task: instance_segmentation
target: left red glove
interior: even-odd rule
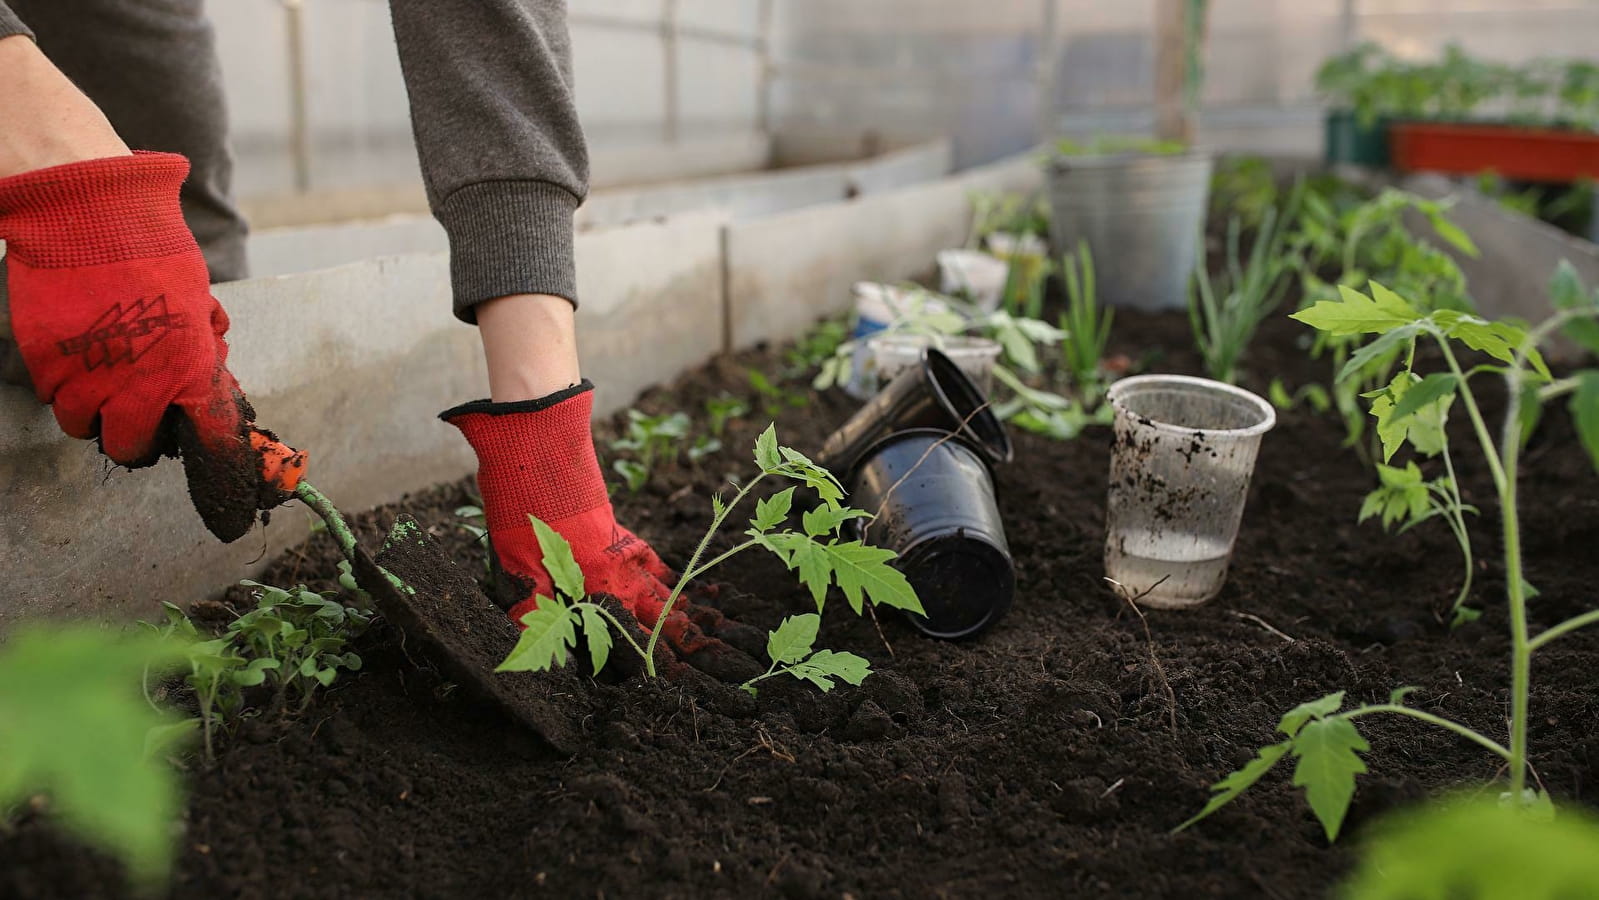
[[[63,432],[79,439],[99,438],[101,450],[114,461],[132,468],[153,464],[162,453],[183,456],[195,505],[208,528],[224,542],[247,533],[259,508],[268,508],[283,498],[263,489],[247,431],[255,414],[226,366],[228,317],[210,293],[206,263],[182,216],[178,192],[189,171],[187,159],[174,154],[138,153],[53,167],[0,179],[0,238],[5,240],[13,334],[40,401],[50,404]]]

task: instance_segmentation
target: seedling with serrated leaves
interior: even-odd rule
[[[654,652],[669,615],[689,582],[734,556],[753,547],[764,547],[779,557],[810,591],[820,613],[830,587],[837,585],[856,614],[862,613],[864,601],[922,614],[922,607],[905,576],[889,564],[895,557],[893,551],[839,538],[840,529],[851,520],[868,517],[865,512],[842,506],[843,489],[831,474],[794,449],[779,445],[772,425],[758,437],[753,456],[760,473],[738,488],[730,502],[712,496],[713,520],[664,604],[646,645],[641,647],[623,630],[624,637],[643,658],[647,675],[655,678]],[[539,597],[537,608],[522,619],[526,629],[498,671],[541,671],[566,665],[568,648],[576,646],[577,630],[581,625],[598,672],[610,650],[610,637],[596,638],[606,622],[620,628],[616,619],[586,599],[582,576],[562,538],[534,519],[544,559],[560,598]],[[733,510],[768,476],[797,481],[815,494],[822,504],[802,514],[802,532],[782,528],[793,507],[795,486],[758,501],[744,541],[702,563],[710,543]]]
[[[1599,621],[1599,610],[1592,609],[1530,636],[1527,607],[1530,590],[1523,567],[1517,482],[1523,446],[1546,403],[1566,397],[1581,441],[1599,470],[1599,370],[1585,370],[1558,380],[1552,377],[1537,348],[1559,330],[1591,351],[1599,351],[1599,336],[1581,324],[1599,321],[1599,297],[1565,287],[1561,311],[1532,330],[1508,322],[1490,321],[1453,310],[1424,311],[1377,283],[1369,296],[1345,287],[1340,301],[1323,301],[1295,315],[1297,319],[1333,336],[1376,335],[1357,355],[1400,351],[1405,363],[1386,390],[1371,398],[1384,441],[1410,440],[1441,425],[1427,420],[1427,412],[1459,398],[1491,475],[1499,503],[1508,615],[1512,649],[1508,746],[1466,726],[1404,704],[1409,688],[1395,689],[1388,702],[1343,709],[1344,693],[1336,692],[1296,708],[1283,717],[1278,729],[1287,739],[1262,749],[1255,759],[1214,786],[1211,800],[1183,829],[1219,809],[1255,783],[1286,755],[1296,756],[1295,785],[1305,787],[1308,800],[1330,840],[1336,839],[1355,787],[1355,776],[1367,770],[1359,755],[1370,748],[1354,726],[1358,718],[1379,712],[1407,716],[1450,731],[1502,758],[1508,770],[1509,796],[1516,804],[1546,804],[1548,799],[1526,789],[1531,663],[1534,652],[1567,633]],[[1489,429],[1470,383],[1473,375],[1499,374],[1506,381],[1506,413],[1497,439]],[[1424,339],[1436,344],[1447,368],[1422,377],[1413,372],[1415,342]],[[1465,370],[1456,354],[1456,344],[1480,352],[1493,360]],[[1358,368],[1360,359],[1350,358],[1347,368]],[[1563,269],[1556,279],[1571,277]]]
[[[853,653],[813,649],[820,625],[820,614],[807,613],[786,618],[769,636],[767,650],[771,663],[766,672],[739,686],[753,696],[758,694],[756,683],[781,674],[787,674],[812,684],[824,692],[831,691],[836,679],[858,686],[872,673],[868,660]]]
[[[153,889],[165,878],[174,853],[172,826],[183,808],[182,781],[164,757],[194,731],[194,725],[139,697],[140,675],[181,664],[186,646],[148,634],[118,636],[98,627],[31,627],[13,634],[0,650],[0,826],[4,826],[8,811],[35,797],[44,796],[46,814],[66,831],[120,859],[137,886]]]
[[[1425,299],[1428,309],[1471,310],[1464,274],[1451,256],[1417,237],[1407,223],[1407,213],[1424,219],[1438,238],[1466,256],[1477,256],[1478,250],[1468,235],[1448,218],[1448,204],[1434,201],[1391,188],[1364,202],[1351,201],[1341,181],[1306,190],[1289,247],[1305,255],[1301,278],[1305,306],[1322,301],[1338,301],[1341,287],[1361,289],[1371,280],[1383,283],[1405,296]],[[1367,418],[1359,395],[1386,386],[1396,365],[1397,349],[1359,355],[1363,335],[1318,333],[1314,353],[1329,352],[1336,374],[1331,397],[1346,427],[1346,443],[1367,458],[1372,455],[1362,441],[1367,433]],[[1323,281],[1316,272],[1326,265],[1337,265],[1337,282]],[[1345,372],[1348,363],[1358,355],[1361,361],[1357,371]]]
[[[358,607],[344,605],[334,593],[320,594],[302,586],[287,590],[243,580],[243,584],[257,592],[257,607],[234,620],[222,636],[204,641],[192,620],[175,604],[162,602],[165,624],[139,623],[145,631],[181,646],[188,670],[183,680],[194,691],[205,758],[209,762],[215,759],[215,736],[245,713],[245,688],[274,686],[274,702],[279,708],[303,711],[318,688],[332,685],[340,671],[358,671],[363,664],[359,655],[347,649],[347,644],[366,629],[371,615]],[[340,583],[353,587],[354,581],[347,563],[340,564]]]
[[[615,460],[612,465],[614,471],[621,474],[630,492],[640,491],[658,466],[676,463],[683,442],[687,437],[691,423],[687,415],[679,412],[650,416],[636,409],[629,409],[627,413],[628,423],[625,434],[609,443],[612,450],[631,452],[634,458]]]

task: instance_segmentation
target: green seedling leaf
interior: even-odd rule
[[[1389,697],[1389,703],[1396,705],[1404,705],[1404,698],[1410,694],[1415,692],[1420,689],[1415,686],[1401,686],[1392,690]]]
[[[545,671],[566,666],[569,647],[575,646],[576,640],[575,628],[576,618],[573,611],[558,601],[541,595],[536,598],[537,606],[522,617],[523,630],[516,645],[501,664],[495,668],[495,672],[532,671]]]
[[[775,474],[777,469],[782,465],[782,456],[779,452],[774,423],[769,425],[757,438],[754,451],[754,461],[763,473]]]
[[[843,488],[829,471],[813,462],[803,454],[787,446],[778,448],[783,461],[780,465],[770,470],[770,474],[779,474],[802,482],[813,491],[829,506],[836,506],[844,494]]]
[[[1582,446],[1586,449],[1595,467],[1599,470],[1599,370],[1585,370],[1577,374],[1577,387],[1571,396],[1569,406]]]
[[[1426,376],[1419,382],[1407,389],[1395,405],[1390,415],[1390,421],[1396,422],[1405,420],[1446,397],[1452,399],[1459,385],[1459,380],[1453,373],[1433,373]]]
[[[1483,611],[1463,605],[1455,607],[1453,616],[1450,623],[1450,628],[1455,629],[1479,620]]]
[[[1212,786],[1213,795],[1200,812],[1175,828],[1173,832],[1181,832],[1210,815],[1233,800],[1256,783],[1286,755],[1293,745],[1293,741],[1289,740],[1262,748],[1254,759]]]
[[[1447,335],[1502,362],[1513,364],[1517,350],[1528,340],[1528,332],[1520,326],[1504,321],[1489,321],[1477,316],[1453,310],[1441,310],[1432,316]],[[1542,379],[1548,380],[1551,376],[1546,364],[1537,348],[1529,348],[1527,361]]]
[[[575,560],[569,543],[557,532],[537,517],[528,515],[541,551],[542,562],[552,579],[555,589],[570,600],[579,600],[586,596],[585,580],[581,569]]]
[[[862,510],[846,507],[833,507],[823,506],[807,511],[802,517],[802,525],[807,535],[817,539],[835,534],[846,521],[859,518],[871,518],[870,514]]]
[[[281,668],[281,661],[274,658],[258,658],[252,660],[242,669],[235,672],[233,676],[235,683],[243,687],[257,686],[265,683],[268,670],[277,670]]]
[[[631,492],[636,492],[642,489],[647,482],[650,474],[648,467],[635,460],[619,459],[612,462],[612,469],[623,477],[625,483]]]
[[[1357,349],[1350,357],[1337,375],[1336,380],[1343,381],[1373,371],[1385,371],[1397,356],[1422,330],[1422,326],[1414,323],[1393,329]]]
[[[776,664],[792,664],[800,662],[810,655],[820,627],[820,615],[812,613],[807,613],[786,618],[769,636],[767,650],[770,659]]]
[[[1479,250],[1467,233],[1444,215],[1442,211],[1436,208],[1430,208],[1423,211],[1436,234],[1456,249],[1474,258],[1479,255]]]
[[[785,521],[792,507],[795,488],[791,486],[767,499],[758,500],[756,507],[756,514],[750,523],[756,531],[764,533],[771,530]]]
[[[154,710],[141,695],[140,685],[146,671],[161,672],[185,660],[185,643],[144,632],[122,637],[95,626],[33,626],[16,630],[0,650],[0,809],[9,809],[40,793],[49,797],[48,817],[64,830],[120,859],[136,882],[149,889],[167,874],[174,853],[173,824],[182,809],[182,779],[161,756],[185,729],[174,716]]]
[[[1338,896],[1359,900],[1452,900],[1456,898],[1575,898],[1592,896],[1599,881],[1599,821],[1578,807],[1563,808],[1555,817],[1532,815],[1515,805],[1502,805],[1489,798],[1461,796],[1435,801],[1419,809],[1399,813],[1376,822],[1362,848],[1360,861]]]
[[[1421,313],[1397,295],[1375,282],[1370,282],[1373,296],[1369,297],[1345,285],[1339,285],[1341,301],[1320,301],[1309,308],[1292,314],[1292,318],[1332,335],[1379,334],[1407,325],[1421,318]]]
[[[608,624],[597,608],[590,604],[584,603],[576,607],[581,617],[581,625],[592,666],[593,674],[597,676],[604,667],[608,659],[613,643]]]
[[[1380,486],[1365,498],[1358,521],[1363,522],[1372,516],[1380,513],[1383,526],[1387,529],[1398,523],[1416,523],[1429,514],[1431,492],[1419,468],[1414,462],[1409,462],[1403,469],[1376,463]]]
[[[1293,755],[1299,759],[1293,778],[1293,785],[1306,788],[1307,800],[1322,826],[1330,843],[1336,840],[1355,788],[1355,776],[1368,771],[1358,754],[1371,749],[1350,719],[1342,717],[1312,719],[1304,724],[1293,741]]]
[[[1281,719],[1277,731],[1294,738],[1305,723],[1313,718],[1319,719],[1337,712],[1343,704],[1345,692],[1339,691],[1299,705],[1286,713]]]
[[[1562,259],[1550,283],[1549,290],[1552,302],[1557,309],[1572,311],[1592,309],[1599,306],[1599,292],[1590,293],[1569,261]],[[1573,318],[1563,326],[1561,333],[1591,353],[1599,356],[1599,322],[1591,317]]]
[[[834,685],[831,679],[837,678],[853,685],[860,685],[871,673],[870,665],[867,660],[853,653],[828,650],[820,650],[801,662],[790,666],[787,671],[794,676],[810,682],[824,692],[831,690]]]

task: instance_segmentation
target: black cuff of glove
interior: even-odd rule
[[[492,415],[506,415],[541,411],[594,389],[593,383],[586,378],[576,384],[540,398],[531,400],[496,403],[488,399],[475,400],[451,408],[439,414],[440,419],[446,421],[462,415],[477,413]]]

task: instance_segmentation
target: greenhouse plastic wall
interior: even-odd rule
[[[715,136],[774,134],[778,164],[831,161],[946,135],[953,139],[956,166],[965,167],[1014,153],[1055,132],[1144,131],[1152,124],[1154,1],[1109,4],[1092,0],[986,0],[982,3],[917,0],[574,0],[570,4],[579,110],[595,149],[664,147]],[[241,193],[250,195],[416,182],[403,85],[383,0],[231,0],[212,4],[230,95]],[[1372,39],[1405,56],[1428,57],[1452,40],[1485,57],[1517,62],[1538,55],[1587,55],[1599,22],[1599,3],[1547,0],[1212,0],[1201,139],[1224,149],[1311,154],[1319,141],[1320,116],[1311,81],[1319,61],[1355,40]]]

